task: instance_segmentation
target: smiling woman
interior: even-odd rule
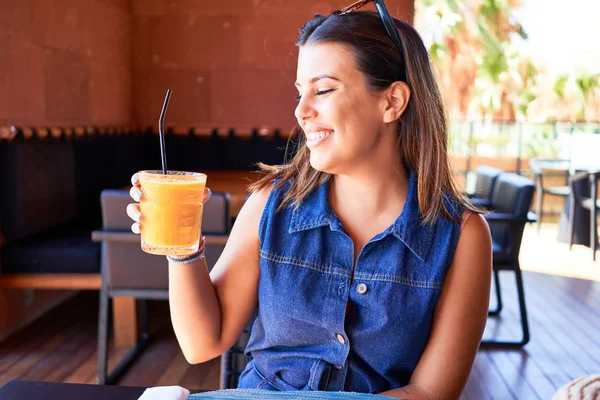
[[[189,362],[198,363],[217,356],[232,346],[252,316],[256,314],[246,352],[252,358],[240,377],[239,387],[269,390],[343,391],[380,394],[407,399],[457,399],[470,372],[487,317],[491,272],[491,240],[485,220],[460,196],[453,181],[446,153],[447,131],[444,109],[426,50],[417,32],[408,24],[391,18],[380,0],[374,0],[379,13],[356,10],[370,1],[365,0],[328,16],[317,15],[301,28],[296,86],[299,94],[295,115],[301,131],[297,152],[287,165],[260,166],[263,174],[238,216],[225,249],[209,276],[204,258],[191,254],[189,268],[169,263],[171,317],[177,337]]]

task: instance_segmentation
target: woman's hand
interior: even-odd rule
[[[127,214],[131,219],[135,221],[131,227],[132,232],[136,234],[140,234],[142,229],[141,221],[143,217],[141,211],[139,204],[143,194],[141,186],[139,180],[137,172],[131,179],[132,187],[130,190],[130,195],[137,203],[132,203],[127,206],[126,210]],[[210,189],[206,188],[205,189],[203,200],[203,205],[210,199],[211,195]]]

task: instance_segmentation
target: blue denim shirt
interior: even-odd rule
[[[328,182],[317,188],[296,208],[291,205],[276,213],[289,185],[285,185],[271,192],[260,222],[260,276],[258,290],[258,312],[246,350],[253,357],[240,377],[239,387],[275,390],[318,390],[375,393],[407,385],[430,336],[433,315],[447,271],[453,259],[460,232],[460,224],[441,217],[432,225],[423,225],[418,205],[416,175],[411,173],[407,198],[402,213],[392,225],[369,241],[359,254],[353,275],[354,251],[353,242],[330,207]],[[449,202],[453,215],[460,216],[462,211],[455,202]]]

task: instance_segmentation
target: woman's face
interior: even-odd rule
[[[299,51],[296,86],[299,93],[299,103],[294,112],[298,123],[305,133],[307,146],[310,150],[310,164],[317,170],[334,174],[348,174],[352,169],[369,162],[382,155],[390,153],[390,146],[395,147],[395,134],[390,134],[389,124],[384,121],[386,106],[385,93],[371,93],[367,88],[366,76],[356,68],[354,57],[350,49],[344,45],[332,43],[323,43],[302,46]]]

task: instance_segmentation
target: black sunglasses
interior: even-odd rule
[[[389,36],[392,40],[398,49],[402,57],[404,57],[403,46],[396,27],[390,14],[383,0],[360,0],[340,10],[340,15],[346,14],[355,11],[372,2],[374,3],[380,16],[386,30]]]

